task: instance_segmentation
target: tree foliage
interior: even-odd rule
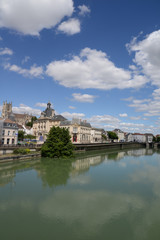
[[[27,121],[26,126],[33,127],[33,122],[37,120],[37,117],[32,117],[30,122],[28,122]]]
[[[23,141],[24,139],[24,133],[25,135],[24,131],[20,130],[18,132],[18,141]]]
[[[68,157],[73,156],[73,151],[74,147],[71,141],[68,129],[58,127],[54,127],[54,125],[50,130],[46,141],[43,145],[41,149],[41,155],[44,157],[48,157],[52,158],[57,157],[57,158],[62,157]]]
[[[118,139],[118,137],[116,133],[111,131],[108,131],[108,135],[110,139],[115,140],[113,139]]]

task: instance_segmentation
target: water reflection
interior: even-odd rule
[[[112,160],[117,161],[122,159],[126,156],[132,156],[137,157],[145,155],[152,155],[156,152],[152,149],[133,149],[131,150],[117,151],[113,151],[93,153],[89,153],[78,156],[75,160],[71,159],[70,161],[66,160],[52,159],[39,159],[34,161],[22,162],[6,164],[0,164],[0,186],[4,186],[10,182],[14,182],[15,177],[18,172],[27,171],[34,169],[38,173],[38,177],[43,181],[43,186],[47,186],[51,187],[61,185],[65,185],[70,176],[79,175],[88,171],[92,167],[100,164],[104,161],[106,162]],[[124,162],[120,164],[124,167]],[[160,154],[160,151],[157,151],[156,153]]]
[[[28,232],[37,239],[84,239],[108,239],[113,240],[117,239],[124,240],[147,240],[160,238],[160,229],[159,231],[160,219],[159,211],[160,205],[160,166],[159,153],[151,149],[136,149],[134,150],[102,152],[99,154],[94,154],[90,153],[79,156],[75,161],[64,161],[45,159],[38,161],[20,164],[0,165],[0,183],[2,184],[0,188],[0,214],[1,236],[4,239],[11,239],[13,235],[26,240],[30,237]],[[16,190],[8,197],[7,182],[16,182],[15,186]],[[118,164],[125,165],[125,168],[120,168]],[[6,222],[10,231],[6,231]],[[31,182],[26,183],[30,177]],[[21,229],[24,230],[18,235]],[[16,230],[18,225],[20,230]]]

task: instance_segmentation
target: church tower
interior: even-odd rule
[[[11,102],[7,103],[7,101],[5,102],[3,102],[2,114],[2,118],[8,118],[9,116],[12,112],[12,102],[10,103]]]

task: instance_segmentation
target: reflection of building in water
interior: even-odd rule
[[[135,150],[131,150],[127,151],[127,154],[130,156],[135,156],[148,155],[152,155],[153,153],[153,149],[133,149]]]
[[[2,187],[11,182],[13,182],[13,178],[15,177],[15,171],[13,170],[5,170],[7,171],[0,172],[0,187]]]
[[[123,158],[124,157],[126,153],[124,152],[118,152],[117,156],[116,156],[115,160],[119,160]]]
[[[93,157],[88,157],[81,159],[78,160],[72,163],[72,167],[73,169],[72,174],[78,172],[85,171],[89,170],[90,166],[94,166],[100,164],[103,160],[104,162],[105,156],[91,156]]]

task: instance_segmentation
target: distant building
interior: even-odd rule
[[[94,128],[92,126],[91,131],[91,142],[94,143],[102,143],[102,134],[104,133],[104,129]]]
[[[91,141],[91,126],[89,122],[88,124],[85,120],[83,121],[79,119],[72,119],[72,121],[67,121],[69,120],[63,121],[60,123],[60,127],[68,129],[71,137],[71,141],[74,143],[90,143]]]
[[[132,134],[133,136],[133,141],[136,142],[145,143],[146,142],[146,138],[145,134],[138,133],[134,133]]]
[[[0,119],[1,124],[0,129],[1,127],[1,144],[8,145],[12,145],[17,144],[18,136],[18,128],[17,124],[9,119]]]
[[[25,113],[26,114],[22,114],[14,113],[12,111],[12,102],[7,103],[7,101],[5,102],[3,102],[2,113],[1,115],[3,119],[11,119],[9,120],[14,121],[20,125],[24,125],[28,122],[30,122],[33,116]]]
[[[60,123],[63,121],[68,120],[61,115],[57,115],[55,114],[55,110],[51,108],[51,104],[49,103],[48,102],[47,107],[41,114],[40,118],[37,119],[33,124],[33,135],[35,135],[37,141],[44,142],[46,139],[49,132],[51,128],[51,127],[56,126],[60,126]]]
[[[114,132],[117,134],[118,138],[118,142],[125,141],[125,136],[124,132],[119,129],[114,129],[113,133]]]

